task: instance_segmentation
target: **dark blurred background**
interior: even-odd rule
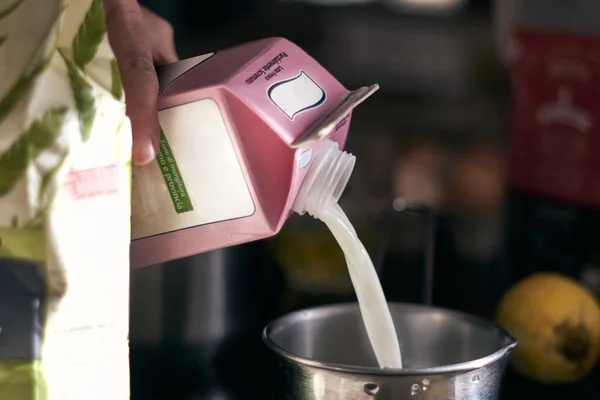
[[[348,88],[379,82],[381,90],[354,113],[347,150],[357,156],[357,167],[341,202],[374,259],[389,301],[416,302],[457,309],[490,318],[502,294],[520,277],[537,270],[558,270],[579,279],[600,294],[595,250],[600,242],[595,222],[600,219],[593,207],[526,193],[507,186],[509,111],[512,96],[510,75],[506,68],[503,24],[492,1],[458,0],[313,1],[239,0],[201,1],[183,0],[139,0],[143,4],[169,20],[175,28],[177,49],[181,58],[203,54],[246,41],[271,36],[283,36],[304,48]],[[263,326],[274,317],[301,307],[354,299],[341,252],[322,225],[309,218],[293,217],[276,238],[136,271],[132,279],[131,345],[132,349],[132,399],[244,399],[259,396],[265,371],[261,364],[264,352],[260,335]],[[503,391],[504,399],[546,398],[599,399],[598,373],[574,385],[550,388],[530,382],[508,371]]]

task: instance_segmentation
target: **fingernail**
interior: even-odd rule
[[[135,145],[132,160],[134,165],[139,166],[144,166],[148,164],[154,160],[156,156],[157,152],[156,150],[157,146],[153,143],[149,141],[147,145],[142,147],[138,146],[136,149]]]

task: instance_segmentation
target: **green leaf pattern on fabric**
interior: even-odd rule
[[[0,100],[0,122],[4,119],[19,102],[30,88],[31,85],[40,74],[47,68],[51,61],[54,54],[53,50],[48,57],[38,64],[31,72],[23,74],[12,86],[2,100]]]
[[[66,106],[49,109],[40,119],[34,121],[31,125],[10,148],[0,156],[0,196],[4,196],[12,190],[18,181],[24,174],[29,164],[45,150],[53,146],[60,132],[67,110]]]
[[[75,203],[83,208],[73,207],[73,215],[69,206],[74,205],[64,184],[69,169],[95,168],[113,161],[113,146],[122,146],[120,164],[130,159],[130,129],[123,129],[123,137],[113,130],[118,118],[125,118],[124,95],[116,63],[107,46],[102,0],[0,0],[0,20],[22,7],[3,24],[0,39],[1,52],[18,55],[18,61],[0,60],[0,68],[9,68],[10,73],[0,95],[0,263],[11,267],[20,268],[10,259],[25,259],[40,262],[46,289],[45,304],[43,350],[49,350],[44,359],[46,371],[57,370],[59,366],[70,367],[62,359],[62,337],[54,334],[64,321],[76,327],[80,321],[67,321],[72,317],[57,306],[67,291],[76,288],[72,293],[85,299],[80,282],[71,278],[70,271],[79,269],[89,258],[71,243],[69,235],[77,235],[101,244],[89,235],[96,227],[77,219],[78,215],[87,216],[86,207],[94,207],[94,201]],[[23,400],[46,400],[60,395],[62,381],[53,386],[46,384],[40,360],[0,360],[0,399]],[[117,212],[112,217],[123,229],[127,228],[126,212],[129,208],[129,198],[123,189],[113,198]],[[118,257],[117,262],[127,264],[126,249],[129,243],[124,234],[119,240],[105,241],[110,245],[121,246],[123,255]],[[29,10],[45,23],[44,30],[53,24],[51,33],[57,36],[53,47],[49,35],[41,32],[42,24],[31,23]],[[76,220],[88,228],[64,234],[62,217],[69,224]],[[19,37],[17,32],[21,32],[21,23],[37,35]],[[119,173],[120,179],[128,178],[131,173],[121,166]],[[59,7],[66,11],[60,20],[56,19]],[[104,277],[106,270],[100,269],[92,272]],[[97,133],[99,142],[87,140]],[[75,258],[63,257],[65,251]]]
[[[118,65],[116,59],[111,59],[111,93],[113,97],[117,100],[121,101],[123,94],[123,88],[119,70]]]
[[[15,2],[3,10],[0,11],[0,21],[12,14],[12,13],[18,9],[21,4],[23,4],[24,0],[16,0]],[[4,35],[0,37],[0,48],[5,43],[8,38],[8,36]]]
[[[57,163],[43,175],[38,195],[38,199],[40,203],[47,202],[46,195],[54,178],[64,164],[66,160],[69,153],[68,150],[64,150],[61,155]]]
[[[67,149],[63,151],[57,163],[43,174],[38,193],[38,206],[35,210],[33,217],[22,226],[27,229],[39,229],[43,227],[44,219],[47,213],[51,208],[55,193],[48,193],[53,182],[57,174],[64,165],[69,153]]]
[[[85,142],[89,140],[96,114],[96,107],[93,87],[91,85],[81,73],[73,61],[72,61],[61,52],[62,55],[67,67],[69,79],[79,117],[80,129],[82,141]]]
[[[0,360],[0,398],[8,400],[39,400],[47,398],[45,381],[42,370],[41,361],[17,360]]]
[[[33,83],[45,70],[51,63],[57,49],[59,36],[56,35],[53,45],[45,58],[41,61],[29,72],[24,72],[18,80],[13,84],[5,95],[0,101],[0,124],[8,115],[19,103],[27,93]]]
[[[0,195],[5,195],[9,193],[28,168],[42,152],[53,147],[63,127],[64,120],[68,110],[65,106],[49,109],[40,119],[34,121],[26,132],[6,151],[0,157]],[[52,198],[46,197],[42,202],[42,206],[37,209],[30,221],[20,227],[16,215],[12,218],[10,227],[0,227],[0,258],[18,258],[44,262],[46,254],[45,235],[43,225],[45,214],[51,203]],[[65,156],[59,159],[58,164],[47,172],[43,177],[39,195],[40,199],[45,193],[51,178],[64,162]]]
[[[44,229],[42,223],[34,227],[16,227],[18,228],[0,226],[0,259],[5,258],[9,258],[26,259],[36,261],[44,261],[46,252]]]
[[[10,88],[8,92],[2,100],[0,100],[0,120],[1,122],[19,102],[21,99],[27,92],[31,84],[45,68],[45,63],[41,63],[38,67],[34,69],[31,73],[25,74]]]
[[[88,10],[79,28],[77,35],[74,37],[72,45],[73,55],[73,60],[78,67],[82,69],[93,60],[103,39],[106,32],[106,28],[104,16],[104,12],[102,0],[93,0],[91,6]]]
[[[0,100],[0,120],[1,122],[17,104],[26,93],[34,79],[43,71],[46,64],[42,63],[30,73],[25,74],[10,88],[8,92],[2,100]]]
[[[10,15],[19,8],[19,6],[26,0],[16,0],[15,2],[3,10],[0,11],[0,20],[4,19]]]
[[[72,46],[69,58],[62,49],[58,51],[67,68],[67,73],[79,121],[81,138],[84,143],[89,140],[97,113],[96,92],[84,70],[85,66],[93,61],[106,34],[106,30],[102,0],[92,0],[72,42]],[[68,111],[67,107],[54,107],[46,111],[40,119],[34,121],[30,126],[0,157],[0,197],[8,195],[14,188],[20,179],[24,179],[27,169],[37,156],[54,145],[61,131],[64,119]],[[46,211],[50,208],[52,197],[47,195],[58,172],[64,164],[69,153],[67,148],[60,152],[58,163],[53,167],[43,173],[40,182],[36,209],[32,210],[33,216],[20,227],[17,215],[11,219],[10,228],[11,232],[16,230],[32,232],[42,227]],[[32,68],[23,73],[0,100],[0,123],[4,120],[27,94],[35,81],[50,65],[56,53],[59,35],[45,58]],[[112,59],[110,63],[111,87],[107,89],[116,100],[122,101],[123,89],[116,60]],[[13,4],[0,12],[0,19],[5,18],[16,10],[25,0],[16,0]],[[0,254],[0,258],[7,255],[6,245]],[[0,36],[1,46],[8,36]],[[63,3],[63,12],[69,4]],[[18,236],[24,236],[22,231]]]

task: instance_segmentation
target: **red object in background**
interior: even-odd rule
[[[530,29],[515,29],[513,36],[516,52],[512,71],[514,102],[510,140],[510,183],[513,189],[530,195],[554,198],[573,204],[596,207],[600,207],[600,37],[567,34]]]

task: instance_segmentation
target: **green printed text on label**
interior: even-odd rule
[[[157,162],[167,187],[176,212],[179,214],[191,211],[193,210],[193,206],[184,182],[171,149],[164,133],[161,128],[160,141],[160,148],[157,157]]]

